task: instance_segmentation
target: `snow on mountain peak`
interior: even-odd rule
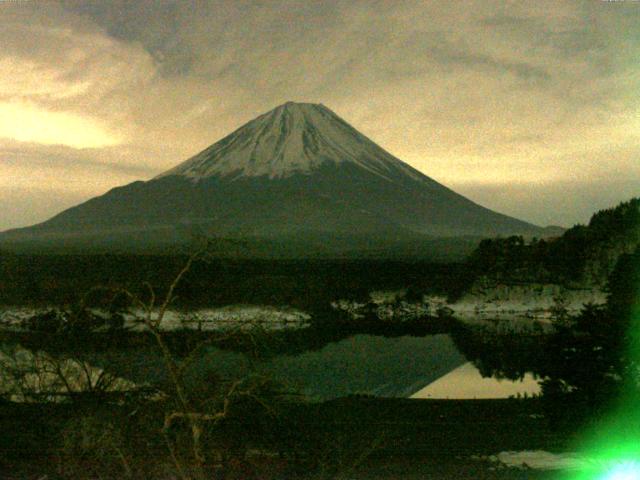
[[[285,178],[297,173],[310,174],[325,163],[339,164],[343,162],[352,162],[378,175],[388,178],[391,170],[401,170],[413,177],[422,175],[387,152],[360,133],[322,104],[287,102],[249,122],[221,140],[184,162],[155,178],[173,175],[185,176],[195,181],[210,177],[251,177],[266,176],[270,178]]]

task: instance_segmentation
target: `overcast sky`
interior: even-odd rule
[[[593,211],[640,194],[640,2],[628,1],[371,1],[160,1],[134,0],[0,1],[0,230],[39,222],[72,205],[136,179],[148,179],[191,156],[254,117],[288,100],[323,103],[387,150],[429,176],[487,207],[542,225],[586,222]]]

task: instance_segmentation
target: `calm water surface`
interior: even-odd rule
[[[465,343],[448,334],[390,337],[360,334],[327,344],[320,349],[297,354],[279,355],[269,359],[250,361],[242,354],[213,348],[206,349],[193,364],[189,372],[190,380],[197,382],[206,382],[218,376],[236,377],[252,372],[264,374],[300,393],[317,400],[325,400],[353,394],[364,394],[388,397],[441,398],[497,398],[537,392],[537,381],[529,374],[525,375],[524,382],[492,379],[482,364],[504,361],[504,348],[517,352],[517,348],[505,347],[503,338],[495,350],[497,358],[491,358],[493,350],[486,343],[480,360],[462,352],[460,346]],[[83,354],[81,359],[94,366],[136,383],[157,384],[167,381],[162,359],[155,348]],[[463,347],[477,356],[477,341],[470,339],[471,347]],[[470,360],[484,370],[485,378]]]

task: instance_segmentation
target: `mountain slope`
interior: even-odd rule
[[[171,243],[186,237],[192,231],[218,236],[279,238],[286,236],[361,236],[371,240],[412,238],[424,236],[487,236],[513,234],[541,235],[543,229],[481,207],[412,168],[378,146],[324,106],[289,102],[255,119],[185,162],[147,182],[141,181],[117,188],[61,213],[42,224],[1,234],[0,240],[39,240],[59,241],[75,238],[138,238],[142,241]]]

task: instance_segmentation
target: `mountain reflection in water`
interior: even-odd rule
[[[327,400],[354,394],[361,394],[385,397],[440,398],[502,398],[526,393],[530,395],[539,392],[539,387],[531,372],[536,372],[544,350],[545,335],[518,332],[511,335],[498,335],[467,328],[459,328],[450,334],[386,337],[381,335],[359,334],[327,343],[320,348],[296,353],[282,354],[248,362],[242,353],[211,347],[203,351],[191,367],[189,374],[192,382],[206,382],[215,377],[237,378],[252,372],[264,374],[313,400]],[[160,354],[152,344],[144,348],[103,352],[67,353],[95,367],[137,384],[156,385],[161,389],[168,384]]]
[[[486,399],[536,395],[540,393],[540,385],[531,373],[526,373],[521,380],[500,379],[493,377],[483,377],[481,373],[471,362],[467,362],[412,395],[411,398],[422,399]]]

